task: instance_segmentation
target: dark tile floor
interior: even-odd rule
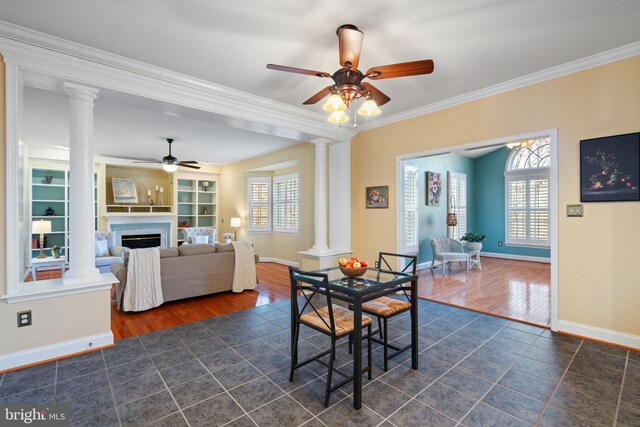
[[[409,352],[393,362],[387,374],[381,370],[381,347],[374,348],[374,380],[365,382],[362,410],[353,410],[350,385],[333,393],[329,410],[322,406],[326,368],[314,363],[298,370],[293,384],[288,381],[289,349],[289,301],[277,303],[116,342],[116,347],[5,374],[0,377],[0,403],[67,403],[73,425],[104,426],[154,425],[159,426],[300,426],[376,426],[523,426],[527,425],[554,426],[640,426],[640,353],[555,334],[543,329],[420,300],[420,370],[409,369]],[[300,354],[307,355],[325,347],[327,338],[303,327]],[[409,319],[406,314],[390,322],[390,334],[402,342],[408,342]],[[344,343],[339,347],[339,363],[349,369],[352,362]]]

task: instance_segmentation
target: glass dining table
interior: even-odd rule
[[[311,271],[315,273],[319,273],[328,275],[331,297],[353,305],[354,325],[354,337],[362,337],[362,304],[382,296],[390,295],[404,289],[410,293],[411,308],[410,312],[411,320],[411,365],[414,370],[418,370],[418,319],[417,288],[418,276],[406,273],[387,271],[370,267],[362,277],[348,277],[343,275],[338,266]],[[362,404],[362,339],[354,339],[353,358],[354,393],[353,400],[354,409],[360,409]],[[297,298],[297,288],[292,285],[291,292],[292,300]],[[292,344],[294,341],[294,331],[292,327]],[[295,320],[292,312],[292,326]]]

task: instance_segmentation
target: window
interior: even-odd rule
[[[418,168],[411,165],[405,165],[404,174],[404,241],[405,251],[410,253],[419,251],[418,242]]]
[[[298,233],[299,224],[299,182],[297,174],[291,174],[273,177],[273,231]]]
[[[549,246],[549,186],[550,164],[550,138],[535,139],[518,143],[507,160],[505,175],[505,193],[506,239],[507,244],[529,246]]]
[[[249,218],[248,231],[271,231],[271,177],[248,177],[248,202]]]
[[[467,231],[467,177],[465,173],[449,172],[447,173],[448,189],[448,212],[455,212],[457,219],[457,225],[454,227],[447,227],[448,231],[448,237],[450,238],[459,240]]]

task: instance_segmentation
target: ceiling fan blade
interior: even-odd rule
[[[392,100],[386,95],[371,84],[369,82],[361,84],[361,92],[364,96],[368,91],[374,99],[378,107],[383,105]]]
[[[341,26],[337,29],[337,33],[339,40],[339,51],[340,65],[345,68],[357,69],[363,41],[363,33],[354,25],[347,24]],[[347,67],[347,63],[351,63],[350,67]]]
[[[200,162],[196,161],[180,161],[177,163],[182,164],[197,164]]]
[[[433,73],[434,65],[433,61],[429,59],[389,65],[374,67],[371,68],[367,71],[366,76],[373,80],[417,75]]]
[[[195,169],[199,169],[201,168],[200,166],[196,166],[189,164],[184,164],[184,162],[178,162],[177,165],[181,167],[183,167]]]
[[[334,86],[329,86],[321,90],[305,101],[304,100],[303,105],[309,105],[314,104],[321,100],[323,98],[330,94]]]
[[[164,163],[160,160],[152,158],[148,158],[148,160],[134,160],[133,163]]]
[[[331,77],[330,73],[311,70],[292,67],[273,64],[267,64],[266,68],[273,70],[288,72],[300,74],[309,75],[320,77]]]

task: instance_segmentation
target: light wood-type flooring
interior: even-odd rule
[[[443,279],[439,267],[433,273],[429,270],[419,270],[419,297],[447,304],[547,327],[550,325],[550,264],[482,257],[483,271],[474,268],[468,275],[464,267],[454,263],[451,274],[447,273]],[[166,303],[155,309],[139,313],[124,313],[118,310],[112,301],[111,324],[115,339],[125,338],[254,307],[289,298],[289,281],[287,267],[279,264],[262,262],[257,265],[259,283],[255,290],[234,294],[230,292]],[[46,279],[60,277],[60,270],[39,271],[39,278]]]
[[[482,257],[482,272],[475,267],[466,275],[464,264],[453,263],[451,274],[446,273],[443,279],[441,269],[419,271],[419,297],[443,303],[542,326],[549,327],[551,318],[550,287],[550,264]]]

